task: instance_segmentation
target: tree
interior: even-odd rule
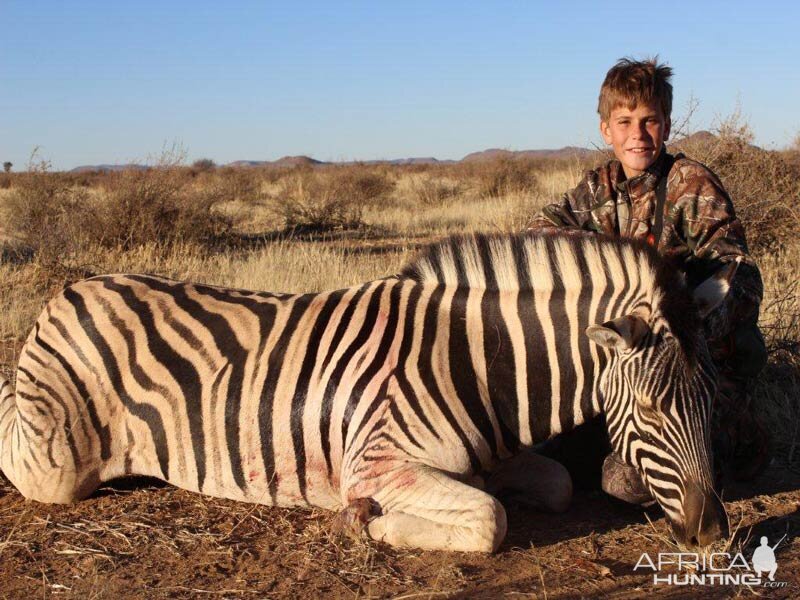
[[[7,161],[3,163],[3,167],[5,172],[8,173],[10,172],[14,164],[9,161]]]
[[[199,171],[210,171],[212,170],[217,166],[213,160],[206,158],[195,160],[195,162],[192,165],[193,168]]]

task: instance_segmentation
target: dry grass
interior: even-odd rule
[[[797,275],[800,271],[800,244],[796,240],[783,249],[773,252],[764,252],[758,256],[765,287],[765,295],[760,318],[760,327],[764,333],[770,358],[767,367],[757,380],[753,398],[773,438],[774,455],[795,467],[800,466],[800,361],[800,281]]]
[[[23,340],[44,302],[65,284],[91,273],[135,271],[243,288],[297,292],[339,288],[396,272],[419,244],[446,235],[468,231],[520,231],[544,203],[552,201],[578,181],[588,159],[564,161],[498,159],[493,161],[445,165],[361,165],[267,169],[210,168],[207,164],[183,169],[169,154],[161,158],[162,168],[113,174],[54,174],[39,165],[30,172],[8,175],[9,189],[0,189],[0,281],[0,340]],[[792,462],[800,460],[800,402],[797,392],[800,369],[800,293],[796,275],[800,270],[800,223],[796,209],[800,165],[790,152],[768,152],[749,146],[750,132],[735,116],[718,126],[719,136],[683,150],[710,165],[723,179],[747,228],[751,249],[761,265],[766,292],[760,321],[770,347],[770,365],[758,385],[758,398],[771,421],[780,453]],[[287,227],[295,230],[295,237],[286,236]]]
[[[402,244],[369,252],[369,241],[362,247],[350,241],[309,242],[287,239],[267,244],[248,252],[233,250],[213,252],[195,243],[183,243],[166,246],[150,243],[132,248],[89,248],[82,254],[76,254],[56,265],[42,263],[35,259],[22,265],[10,263],[0,265],[0,279],[5,283],[0,292],[0,312],[4,317],[0,324],[0,339],[22,339],[30,330],[44,303],[65,285],[91,274],[122,272],[154,273],[173,278],[246,289],[292,292],[312,292],[344,287],[400,271],[413,244]]]
[[[461,178],[471,182],[480,198],[498,198],[510,193],[520,192],[527,193],[533,193],[538,187],[537,175],[540,165],[538,161],[522,158],[502,156],[491,160],[470,162],[459,164],[457,170]]]
[[[366,165],[343,168],[228,169],[199,166],[117,174],[13,174],[0,192],[0,368],[7,376],[42,305],[63,285],[88,273],[140,271],[240,288],[295,292],[338,288],[397,272],[419,244],[444,235],[469,231],[519,231],[541,206],[574,185],[588,164],[580,161],[499,162],[490,164],[386,167]],[[69,507],[39,505],[21,500],[0,477],[0,557],[11,586],[3,594],[69,595],[79,597],[126,597],[133,592],[158,597],[443,597],[475,595],[486,598],[514,594],[542,597],[601,595],[651,591],[645,577],[630,570],[640,552],[669,548],[665,522],[631,524],[631,513],[616,513],[606,498],[577,498],[579,506],[566,515],[547,516],[511,511],[510,548],[491,558],[396,550],[372,542],[337,538],[330,533],[330,514],[321,511],[281,510],[204,497],[168,487],[113,491]],[[800,462],[800,283],[800,230],[783,207],[797,199],[789,180],[740,178],[741,155],[718,153],[708,155],[734,196],[764,275],[765,295],[761,318],[770,351],[770,364],[756,386],[757,403],[769,420],[779,458],[794,469]],[[771,514],[775,531],[791,521],[792,501],[777,496],[728,503],[738,533],[725,542],[728,551],[739,551],[749,543],[740,535]],[[776,227],[760,218],[768,207],[784,217]],[[287,225],[326,234],[285,236]],[[800,173],[800,161],[782,163]],[[767,208],[758,201],[777,197]],[[103,218],[100,232],[90,229]],[[162,225],[177,222],[174,232]]]
[[[241,288],[293,292],[309,292],[339,288],[398,272],[418,245],[441,236],[468,231],[520,231],[539,208],[576,183],[586,165],[573,161],[536,165],[534,189],[510,191],[498,197],[482,195],[474,177],[466,177],[455,167],[377,169],[365,166],[364,177],[357,177],[357,167],[316,171],[288,169],[276,174],[243,169],[232,179],[224,168],[194,175],[176,172],[181,184],[168,184],[191,200],[192,190],[200,189],[207,197],[225,189],[241,191],[218,195],[215,210],[236,227],[223,238],[197,237],[110,244],[83,238],[79,230],[66,246],[54,243],[73,229],[55,227],[56,235],[43,238],[43,252],[0,263],[0,346],[3,374],[10,375],[22,342],[45,302],[64,285],[91,273],[124,272],[151,272],[175,278]],[[795,233],[781,236],[782,244],[774,244],[777,228],[769,235],[753,235],[763,225],[746,223],[752,249],[761,267],[766,291],[760,322],[769,346],[770,360],[754,389],[754,402],[773,437],[775,458],[791,468],[800,469],[800,286],[796,275],[800,270],[800,228],[790,220],[781,224]],[[339,190],[360,180],[365,190],[359,210],[359,230],[347,232],[342,221],[332,232],[330,219],[322,226],[328,233],[296,237],[275,234],[289,224],[273,210],[282,190],[305,178]],[[90,186],[67,185],[56,175],[38,173],[67,200],[74,194],[99,202],[122,194],[111,189],[112,182],[126,182],[122,189],[134,189],[126,177],[100,179]],[[0,243],[17,250],[24,236],[6,226]],[[0,192],[0,211],[13,209],[17,185]],[[346,175],[350,183],[340,185],[334,181],[337,175]],[[25,179],[15,181],[25,194]],[[136,174],[138,184],[148,175]],[[72,228],[78,221],[66,220]]]

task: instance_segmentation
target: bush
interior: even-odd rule
[[[741,120],[740,114],[736,112],[718,125],[714,131],[714,135],[692,136],[675,146],[690,157],[703,163],[718,175],[733,201],[738,216],[745,226],[749,245],[753,251],[774,250],[784,245],[786,240],[795,239],[800,235],[800,213],[797,208],[800,197],[800,165],[792,162],[786,153],[765,150],[751,144],[754,137],[749,126]]]
[[[216,163],[211,159],[206,158],[202,158],[197,160],[192,163],[192,169],[198,172],[204,172],[213,171],[216,167]]]
[[[339,171],[342,178],[342,185],[346,193],[350,194],[355,200],[363,205],[378,204],[382,201],[391,193],[395,186],[395,181],[389,175],[385,167],[379,167],[367,169],[362,165],[335,169]]]
[[[76,184],[68,175],[49,172],[47,163],[40,163],[23,174],[18,174],[6,199],[6,221],[10,229],[30,247],[41,263],[59,263],[66,257],[90,246],[129,248],[148,243],[156,243],[166,246],[182,241],[209,242],[228,232],[231,226],[230,220],[214,209],[223,198],[219,188],[213,186],[195,187],[187,170],[170,165],[145,170],[133,169],[105,175],[96,189],[90,189]]]
[[[253,202],[259,200],[260,194],[262,177],[259,169],[244,167],[225,167],[218,171],[219,177],[216,183],[227,201],[231,201],[236,200],[244,202]]]
[[[94,212],[90,209],[89,194],[86,189],[70,186],[60,174],[49,172],[49,163],[41,162],[31,166],[28,172],[17,174],[14,183],[5,201],[5,221],[11,233],[15,234],[30,251],[38,257],[40,262],[45,265],[58,263],[64,255],[72,253],[88,241],[100,225]]]
[[[409,181],[409,186],[412,197],[417,203],[430,207],[441,205],[448,200],[457,197],[462,191],[462,186],[459,181],[448,178],[439,177],[427,173],[411,174]]]
[[[98,209],[98,217],[102,224],[102,230],[96,235],[96,241],[104,245],[127,248],[148,243],[161,243],[167,245],[184,241],[209,242],[228,232],[232,226],[230,220],[215,210],[215,206],[225,198],[219,187],[213,186],[193,187],[190,175],[183,169],[170,165],[144,170],[125,170],[104,181],[106,199]]]
[[[498,198],[507,194],[518,192],[526,192],[533,191],[536,187],[537,183],[535,163],[527,159],[503,156],[491,160],[474,162],[465,164],[467,176],[475,182],[479,196],[483,197]]]
[[[287,228],[321,230],[348,229],[361,227],[364,207],[370,203],[374,203],[391,191],[393,184],[387,177],[376,172],[365,171],[363,167],[333,167],[328,169],[310,168],[297,170],[281,181],[278,201],[275,208]]]

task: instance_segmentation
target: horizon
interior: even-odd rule
[[[559,148],[532,148],[516,150],[509,150],[505,148],[490,148],[469,152],[462,157],[454,159],[442,159],[432,156],[413,156],[378,159],[352,160],[338,160],[324,161],[308,155],[285,155],[271,160],[245,159],[239,159],[225,163],[218,163],[211,158],[214,167],[241,166],[236,163],[255,163],[268,165],[287,160],[307,160],[320,165],[340,165],[363,163],[389,163],[403,161],[434,161],[438,163],[452,163],[459,162],[476,157],[476,155],[487,155],[486,157],[478,156],[478,159],[488,158],[488,155],[495,153],[502,153],[521,154],[529,152],[534,153],[563,153],[567,154],[573,152],[577,155],[583,152],[592,153],[597,149],[572,146],[566,146]],[[146,161],[131,163],[101,163],[90,165],[78,165],[66,171],[94,167],[109,167],[114,168],[131,167],[135,168],[144,167],[160,167],[157,155]],[[179,161],[179,165],[190,166],[195,162],[209,159],[205,157],[200,157],[191,161],[185,160]],[[169,149],[164,151],[168,158],[167,163],[173,165],[171,157],[181,152]]]
[[[694,130],[709,129],[739,109],[755,135],[754,143],[765,148],[787,148],[800,130],[800,86],[793,61],[800,52],[800,44],[793,29],[800,16],[800,6],[783,2],[731,7],[723,3],[675,3],[666,17],[618,11],[580,2],[566,6],[502,4],[482,5],[406,3],[402,7],[307,2],[301,11],[282,4],[245,2],[224,10],[209,2],[144,3],[144,9],[89,1],[75,7],[49,1],[37,3],[6,2],[7,27],[0,45],[6,60],[0,64],[0,161],[12,161],[15,171],[24,171],[33,148],[58,171],[86,165],[144,163],[175,145],[185,150],[188,164],[205,157],[221,165],[241,160],[265,162],[302,154],[324,162],[392,160],[422,157],[453,161],[486,149],[530,150],[604,146],[597,131],[596,96],[607,69],[622,56],[644,57],[657,54],[674,69],[673,121],[680,121],[692,97],[700,102],[691,122]],[[673,15],[689,15],[676,28]]]

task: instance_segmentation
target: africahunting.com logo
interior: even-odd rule
[[[647,553],[642,554],[634,567],[634,571],[648,570],[653,572],[653,584],[681,586],[744,585],[753,587],[782,588],[788,586],[786,581],[774,581],[778,567],[774,551],[786,536],[780,539],[774,546],[770,546],[767,537],[763,536],[760,540],[760,545],[753,553],[751,563],[740,553],[720,552],[705,554],[682,552],[659,553],[654,558]]]

